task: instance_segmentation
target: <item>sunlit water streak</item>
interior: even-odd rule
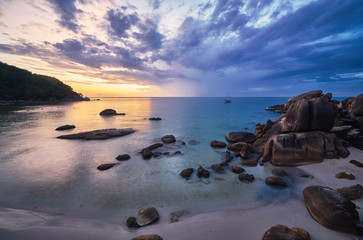
[[[236,175],[228,169],[222,174],[213,173],[209,179],[200,180],[194,175],[191,180],[187,181],[179,177],[180,170],[190,167],[196,168],[200,165],[208,167],[221,161],[222,150],[212,149],[209,145],[210,141],[215,139],[224,141],[224,136],[231,131],[254,131],[256,123],[277,118],[279,114],[264,110],[264,107],[285,102],[287,98],[233,98],[231,103],[225,104],[222,98],[105,98],[98,101],[68,103],[59,105],[21,106],[12,106],[0,107],[0,204],[4,207],[12,207],[76,215],[107,217],[128,215],[136,209],[148,206],[211,210],[238,204],[245,208],[257,207],[273,200],[280,201],[290,196],[289,188],[283,190],[271,188],[264,183],[265,177],[270,174],[262,167],[244,167],[248,173],[254,174],[257,179],[254,183],[247,184],[239,181]],[[56,139],[58,135],[105,128],[130,128],[139,129],[136,133],[123,137],[100,141],[68,140]],[[172,133],[179,140],[186,142],[185,147],[178,144],[165,146],[161,151],[181,151],[183,155],[169,156],[147,160],[142,160],[139,150],[154,143],[161,137]],[[120,163],[112,169],[101,172],[96,169],[98,165],[105,163],[117,163],[116,155],[129,153],[132,159]],[[120,112],[125,112],[126,116],[101,117],[98,112],[110,107]],[[66,124],[75,124],[77,129],[58,132],[54,128]],[[149,121],[148,117],[162,117],[162,121]],[[196,145],[187,144],[191,139],[201,142]],[[236,159],[230,164],[240,166],[240,160]]]

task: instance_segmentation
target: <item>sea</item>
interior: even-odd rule
[[[255,181],[251,183],[240,182],[236,174],[227,167],[223,173],[215,173],[209,166],[222,161],[226,149],[215,149],[210,147],[210,142],[214,140],[225,141],[225,136],[228,132],[237,131],[253,132],[257,123],[264,123],[269,119],[273,120],[281,114],[265,110],[264,107],[287,102],[288,98],[254,97],[244,98],[231,98],[232,103],[224,103],[224,98],[102,98],[96,100],[47,105],[25,106],[0,106],[0,207],[22,209],[57,214],[118,220],[123,219],[139,209],[152,206],[160,209],[164,208],[174,210],[186,209],[191,212],[210,211],[238,206],[245,209],[253,208],[273,202],[283,201],[291,196],[289,188],[281,189],[273,188],[264,184],[264,179],[272,173],[263,166],[249,167],[241,165],[241,160],[235,157],[229,166],[241,166],[250,174],[255,175]],[[133,128],[138,131],[130,135],[104,140],[73,140],[57,139],[58,135],[108,128]],[[141,159],[140,149],[160,141],[161,137],[171,134],[176,137],[177,143],[167,144],[156,151],[169,154],[147,160]],[[188,181],[178,175],[185,168],[196,168],[203,166],[211,171],[211,177],[199,179],[195,172]],[[105,117],[99,115],[100,111],[111,108],[124,115]],[[98,166],[106,163],[118,163],[112,168],[105,171],[96,170]],[[77,125],[75,129],[63,131],[54,131],[58,127],[67,124]],[[115,159],[119,154],[129,154],[131,159],[120,162]],[[161,117],[162,121],[150,121],[149,117]],[[179,150],[181,154],[173,154]]]

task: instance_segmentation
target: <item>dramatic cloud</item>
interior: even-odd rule
[[[53,5],[54,9],[55,12],[60,16],[60,20],[58,22],[60,25],[76,33],[77,32],[79,27],[77,23],[76,17],[76,13],[82,11],[78,9],[77,9],[75,5],[76,0],[49,0],[49,2]]]
[[[10,54],[36,57],[52,64],[56,63],[52,57],[44,57],[44,54],[56,56],[62,64],[80,64],[96,71],[90,76],[113,83],[125,82],[149,85],[180,84],[194,84],[200,94],[211,96],[231,91],[235,95],[267,95],[285,94],[295,88],[320,88],[338,92],[345,95],[363,88],[363,59],[361,55],[363,51],[363,5],[358,0],[305,0],[214,0],[188,1],[154,0],[132,1],[133,6],[127,1],[116,2],[111,0],[100,3],[76,0],[49,0],[52,8],[57,14],[59,24],[72,32],[63,33],[58,35],[53,31],[51,36],[42,43],[31,40],[32,36],[23,36],[19,33],[13,34],[10,29],[16,29],[7,18],[3,7],[0,20],[6,27],[3,31],[7,41],[0,43],[0,52]],[[42,6],[45,10],[37,14],[47,14],[47,8]],[[26,23],[29,29],[37,24]],[[11,5],[12,1],[7,1],[6,7]]]

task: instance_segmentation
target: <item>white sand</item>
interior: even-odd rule
[[[363,152],[355,148],[350,148],[351,155],[345,159],[326,160],[322,163],[292,168],[284,168],[288,173],[288,182],[293,194],[289,200],[279,203],[273,203],[253,209],[243,210],[243,202],[235,206],[227,206],[224,210],[200,213],[194,212],[181,218],[180,222],[169,223],[169,215],[171,210],[167,208],[158,209],[160,214],[160,219],[158,223],[144,227],[136,231],[131,231],[125,227],[125,219],[120,219],[120,222],[108,221],[93,219],[81,219],[76,217],[60,215],[53,215],[25,210],[0,208],[0,239],[8,240],[15,239],[20,240],[25,239],[29,240],[34,239],[40,240],[45,239],[110,239],[126,240],[139,235],[155,233],[160,235],[166,240],[206,239],[210,240],[231,239],[239,239],[254,240],[261,239],[265,231],[275,224],[283,224],[289,227],[302,227],[310,233],[312,240],[350,240],[363,239],[363,236],[356,236],[329,230],[313,220],[306,209],[302,194],[304,188],[311,185],[320,185],[330,187],[335,189],[352,185],[363,182],[363,170],[348,162],[353,159],[363,162]],[[342,171],[352,172],[356,180],[335,179],[335,174]],[[315,177],[313,178],[301,178],[296,175],[303,171]],[[363,198],[354,201],[358,207],[363,208]],[[362,221],[363,219],[363,209],[357,209]],[[264,167],[269,169],[273,167],[267,163]]]

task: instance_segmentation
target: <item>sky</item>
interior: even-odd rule
[[[84,95],[92,97],[112,96],[117,97],[166,97],[170,96],[183,97],[199,96],[204,97],[225,96],[229,93],[232,97],[267,96],[292,96],[303,92],[321,89],[325,92],[332,92],[334,96],[355,96],[363,92],[363,0],[357,0],[153,0],[0,0],[0,61],[37,73],[56,77]]]

